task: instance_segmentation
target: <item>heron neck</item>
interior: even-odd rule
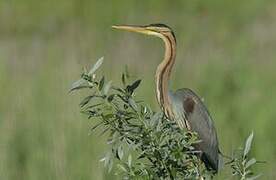
[[[176,51],[176,43],[175,39],[172,34],[167,34],[169,35],[162,35],[162,37],[161,37],[165,44],[165,53],[163,61],[160,63],[156,71],[156,89],[157,99],[160,106],[168,118],[171,118],[172,116],[171,100],[169,96],[169,80],[171,72],[173,66],[175,61]]]

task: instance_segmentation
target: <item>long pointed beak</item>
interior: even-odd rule
[[[113,26],[112,27],[112,28],[122,30],[133,32],[135,32],[145,34],[150,34],[148,33],[152,32],[144,27],[140,26],[124,25],[115,25]]]

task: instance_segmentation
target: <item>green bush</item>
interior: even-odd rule
[[[211,179],[216,175],[208,171],[197,155],[199,153],[194,147],[200,140],[195,132],[189,132],[179,128],[175,122],[167,119],[162,112],[155,112],[142,100],[135,100],[135,92],[142,80],[137,80],[133,82],[129,82],[129,74],[126,72],[122,74],[122,86],[114,86],[111,81],[106,81],[104,76],[98,77],[95,73],[97,69],[101,66],[103,59],[101,57],[89,72],[85,72],[81,75],[81,79],[72,84],[71,91],[83,89],[87,89],[91,92],[89,96],[85,97],[80,103],[81,111],[87,115],[89,119],[93,118],[93,124],[92,131],[98,129],[103,134],[108,133],[107,143],[111,146],[106,154],[101,160],[110,172],[114,166],[116,169],[116,174],[125,179]],[[236,176],[243,180],[248,179],[252,180],[261,176],[255,175],[250,168],[257,162],[255,158],[249,158],[249,153],[253,138],[253,132],[246,140],[244,148],[237,149],[225,164],[230,166],[232,170],[232,176]]]

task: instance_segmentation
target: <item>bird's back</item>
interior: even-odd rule
[[[194,147],[199,150],[203,153],[202,154],[201,158],[205,164],[207,168],[212,169],[216,171],[218,170],[218,159],[219,154],[218,141],[216,131],[211,117],[206,107],[201,100],[192,90],[184,88],[186,89],[181,89],[176,91],[175,93],[171,94],[172,103],[175,114],[177,114],[176,121],[183,121],[179,124],[186,124],[188,130],[194,131],[198,133],[199,139],[202,141]],[[187,121],[184,123],[182,122]]]

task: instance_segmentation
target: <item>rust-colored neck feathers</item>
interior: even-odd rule
[[[169,80],[171,72],[173,66],[175,61],[176,51],[176,41],[172,33],[168,33],[160,35],[161,39],[164,41],[165,45],[165,53],[163,61],[160,63],[156,71],[156,87],[157,99],[159,104],[163,110],[166,116],[171,119],[173,116],[173,114],[171,106],[171,100],[169,96]]]

